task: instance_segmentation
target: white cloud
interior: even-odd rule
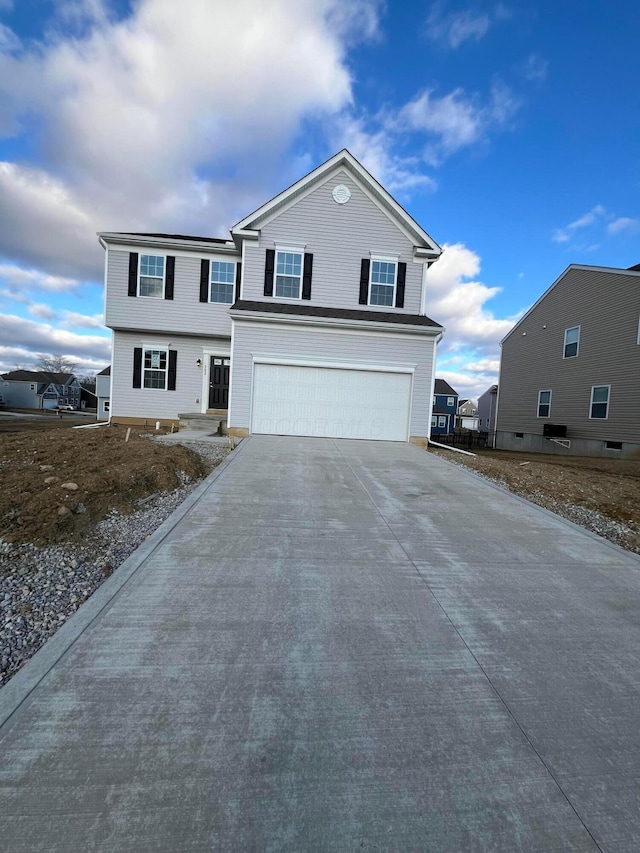
[[[497,374],[500,367],[500,363],[499,359],[494,359],[489,358],[474,362],[466,363],[466,369],[471,372],[478,373],[488,373]]]
[[[458,88],[441,97],[434,96],[433,90],[425,90],[403,107],[398,116],[399,124],[413,131],[421,131],[427,133],[427,159],[435,164],[444,157],[464,147],[468,147],[484,140],[492,130],[504,128],[515,115],[519,105],[517,100],[509,88],[503,84],[497,83],[492,86],[489,100],[482,104],[478,96],[468,96],[463,89]]]
[[[444,245],[443,255],[427,272],[427,314],[446,327],[446,332],[438,348],[437,375],[449,382],[462,397],[476,398],[498,380],[500,348],[498,344],[524,312],[523,310],[512,316],[502,318],[495,315],[488,306],[489,301],[501,291],[500,287],[486,285],[480,279],[481,257],[463,244]]]
[[[20,50],[22,43],[18,36],[8,27],[5,25],[0,23],[0,53],[10,53]]]
[[[547,78],[549,62],[536,53],[532,53],[527,59],[524,65],[523,72],[526,79],[530,81],[543,82]]]
[[[33,303],[29,305],[28,310],[29,314],[37,318],[50,320],[51,319],[55,319],[57,315],[55,311],[48,305],[41,303]]]
[[[0,369],[6,371],[14,368],[16,363],[33,364],[39,353],[59,353],[83,366],[92,364],[104,366],[110,362],[111,337],[95,335],[82,335],[69,331],[58,329],[49,324],[2,313],[0,317]]]
[[[62,312],[63,318],[60,324],[61,328],[70,329],[104,329],[104,318],[102,313],[91,315],[86,315],[79,313],[66,310]]]
[[[70,39],[58,35],[47,43],[28,47],[15,56],[0,55],[0,110],[2,126],[18,128],[23,117],[37,115],[40,134],[31,135],[48,165],[46,171],[6,162],[0,169],[0,204],[4,212],[0,251],[9,257],[65,275],[99,276],[103,258],[95,239],[95,230],[181,230],[219,234],[272,190],[271,175],[305,117],[336,116],[352,103],[351,76],[345,61],[347,46],[357,39],[370,38],[377,32],[378,0],[361,0],[346,9],[341,0],[275,0],[257,5],[253,0],[237,0],[233,4],[203,0],[139,0],[125,21],[105,20],[101,2],[67,3],[63,8],[67,20],[73,13],[83,19],[83,34]],[[255,140],[260,139],[260,157],[255,157]]]
[[[428,38],[432,40],[445,43],[453,49],[457,48],[464,42],[468,40],[478,41],[486,35],[492,23],[490,14],[486,12],[475,12],[469,9],[446,14],[443,3],[434,3],[426,23],[425,32]]]
[[[583,229],[594,224],[598,220],[600,220],[606,216],[606,211],[604,207],[598,204],[585,214],[570,223],[566,226],[555,230],[552,236],[552,241],[560,243],[569,242],[573,234],[578,230]]]
[[[637,231],[640,227],[640,220],[627,217],[620,217],[611,222],[607,226],[607,231],[611,236],[625,231]]]
[[[10,292],[15,293],[27,286],[33,288],[53,292],[71,292],[79,286],[79,282],[75,279],[52,275],[35,269],[27,269],[11,264],[0,264],[0,280],[8,286]]]

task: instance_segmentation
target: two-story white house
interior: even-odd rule
[[[240,437],[253,433],[426,442],[430,424],[436,345],[444,329],[426,315],[428,269],[442,250],[348,151],[343,150],[234,226],[229,240],[161,234],[99,233],[106,255],[105,324],[113,330],[110,413],[113,422],[138,423],[144,420],[178,424],[181,412],[217,413],[226,416],[230,434]]]

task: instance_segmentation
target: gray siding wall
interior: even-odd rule
[[[112,363],[112,379],[111,414],[112,418],[127,417],[154,419],[176,419],[179,413],[200,412],[202,395],[202,367],[197,367],[196,361],[203,358],[203,347],[213,348],[220,347],[222,351],[229,348],[229,339],[209,339],[176,335],[166,336],[121,332],[114,332]],[[132,386],[134,348],[148,343],[170,344],[170,349],[177,351],[176,391],[136,388]]]
[[[503,344],[497,429],[502,432],[521,432],[541,435],[544,423],[567,424],[569,439],[596,439],[618,441],[638,441],[640,437],[640,347],[637,342],[640,311],[640,275],[570,269]],[[589,419],[591,389],[592,385],[611,385],[608,420]],[[563,359],[564,331],[572,326],[580,326],[579,355],[573,358]],[[545,419],[536,417],[539,390],[552,390],[550,417]]]
[[[477,415],[479,420],[479,429],[483,431],[495,431],[496,421],[496,409],[497,395],[487,390],[478,399]]]
[[[36,390],[30,390],[30,383],[18,381],[0,382],[0,392],[4,398],[6,405],[19,408],[40,408],[40,401],[37,395],[37,382],[36,385]]]
[[[217,303],[203,303],[199,302],[201,258],[229,261],[240,261],[240,256],[205,254],[181,255],[172,251],[166,253],[175,256],[174,300],[145,297],[128,297],[128,284],[129,251],[109,248],[107,258],[107,285],[105,311],[105,326],[115,329],[132,329],[209,336],[215,335],[230,336],[231,323],[228,311],[229,305]],[[149,249],[148,254],[166,254],[156,249]],[[137,249],[139,254],[148,253],[143,250]]]
[[[384,333],[335,332],[312,328],[272,326],[268,324],[235,321],[234,326],[232,360],[232,381],[229,420],[229,426],[250,429],[253,354],[287,357],[326,359],[326,362],[394,363],[415,364],[410,431],[410,436],[427,436],[429,431],[434,339],[417,336],[388,335]]]
[[[258,243],[246,241],[242,299],[264,301],[264,282],[265,252],[278,244],[305,244],[305,251],[314,254],[311,300],[303,304],[353,309],[367,309],[358,303],[361,258],[369,258],[371,252],[382,254],[399,254],[399,260],[407,263],[404,309],[391,309],[371,305],[371,310],[394,310],[418,315],[420,309],[423,263],[413,263],[413,244],[343,170],[339,172],[262,227]],[[352,198],[344,205],[337,204],[332,197],[332,191],[337,184],[349,186]],[[277,298],[279,302],[299,302]]]

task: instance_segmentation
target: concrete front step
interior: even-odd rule
[[[227,435],[226,415],[215,414],[191,413],[179,413],[180,426],[180,430],[190,430],[206,432],[212,434]]]

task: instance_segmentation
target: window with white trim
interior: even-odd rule
[[[445,428],[447,425],[447,417],[445,416],[439,416],[438,419],[438,427],[441,428]]]
[[[540,390],[538,397],[538,409],[537,416],[540,418],[547,418],[550,416],[551,400],[552,394],[551,390]]]
[[[235,278],[236,265],[232,262],[225,262],[212,260],[210,266],[210,301],[218,303],[232,304],[234,300]]]
[[[608,419],[608,410],[610,395],[610,385],[605,386],[592,386],[591,392],[590,411],[590,419]]]
[[[432,416],[431,419],[431,425],[432,427],[436,427],[437,425],[437,416]]]
[[[168,349],[157,349],[145,348],[143,351],[143,387],[147,389],[154,389],[167,390],[168,359]]]
[[[105,412],[105,413],[110,411],[110,402],[109,400],[105,400],[104,402],[103,400],[103,412]]]
[[[369,305],[374,305],[392,307],[395,302],[395,293],[397,273],[397,262],[393,260],[372,258],[370,268]]]
[[[578,356],[580,331],[580,326],[565,329],[563,358],[569,358]]]
[[[165,258],[162,256],[148,255],[140,255],[138,295],[142,297],[164,298],[165,272]]]
[[[301,299],[302,279],[302,265],[303,254],[299,252],[283,250],[276,250],[276,257],[275,280],[275,297]]]
[[[448,397],[447,400],[447,406],[454,406],[454,402],[455,402],[453,397]]]

